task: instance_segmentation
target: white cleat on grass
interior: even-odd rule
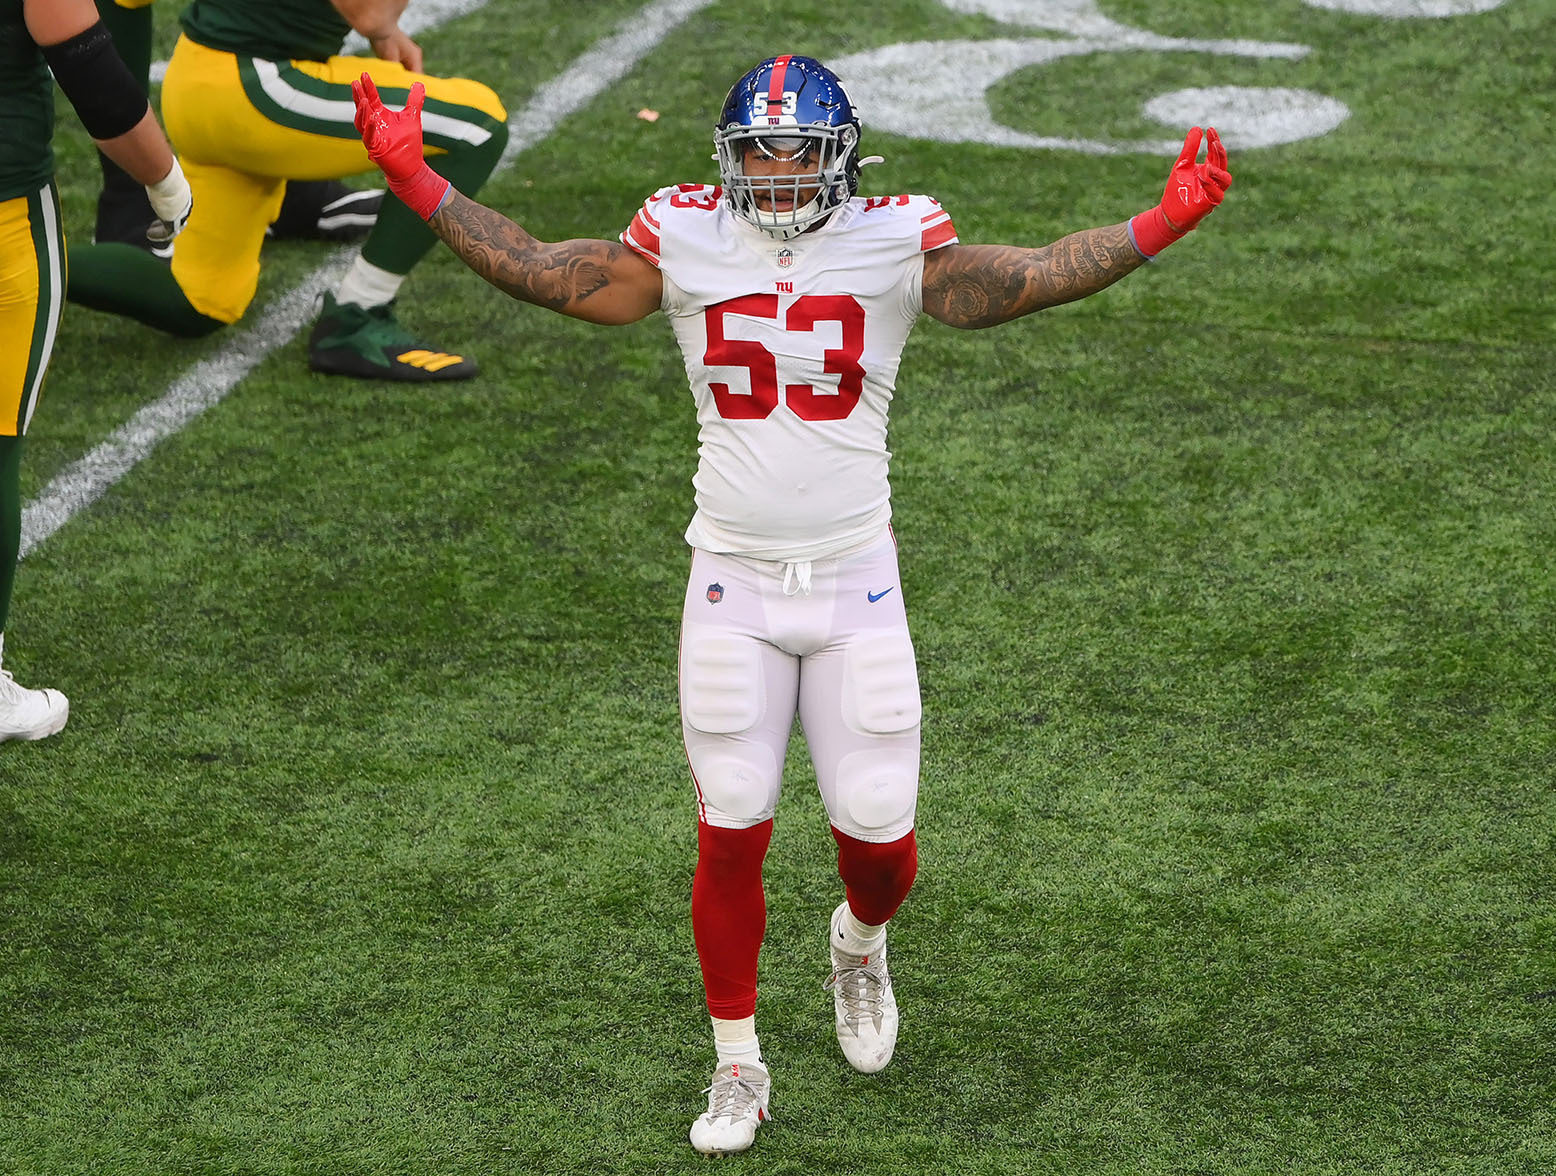
[[[874,1074],[884,1068],[892,1058],[898,1033],[899,1014],[887,967],[885,944],[872,956],[858,956],[841,951],[837,946],[839,923],[848,906],[845,900],[834,912],[830,921],[828,938],[833,972],[823,986],[833,994],[837,1040],[846,1059],[856,1071]]]
[[[69,713],[68,699],[59,691],[52,689],[28,689],[17,684],[9,671],[0,669],[0,742],[11,740],[39,740],[54,734],[65,726]]]
[[[713,1157],[747,1150],[752,1146],[757,1127],[771,1117],[768,1109],[771,1081],[767,1069],[756,1062],[730,1062],[719,1065],[715,1071],[712,1084],[705,1092],[709,1095],[709,1109],[692,1124],[689,1136],[691,1144],[699,1152]]]

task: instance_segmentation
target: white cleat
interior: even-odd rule
[[[834,997],[836,1036],[845,1058],[856,1071],[873,1074],[883,1069],[892,1058],[898,1033],[899,1014],[887,967],[885,945],[873,956],[857,956],[841,951],[837,946],[839,921],[847,908],[846,901],[834,911],[829,928],[829,946],[833,972],[824,985]]]
[[[749,1062],[729,1062],[716,1067],[712,1084],[705,1092],[709,1095],[709,1110],[692,1123],[689,1135],[692,1146],[704,1155],[719,1156],[743,1151],[752,1147],[757,1127],[771,1117],[768,1107],[771,1084],[769,1073],[761,1064]]]
[[[28,689],[17,684],[9,671],[0,669],[0,742],[11,740],[39,740],[54,734],[65,726],[69,713],[68,698],[58,691],[51,689]]]

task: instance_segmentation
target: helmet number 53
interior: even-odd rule
[[[798,92],[790,90],[782,93],[779,107],[776,111],[771,109],[771,99],[769,95],[759,91],[752,94],[752,112],[755,116],[764,117],[771,115],[793,116],[797,108]]]
[[[864,309],[852,295],[803,295],[789,304],[783,318],[785,331],[810,333],[821,322],[835,322],[841,325],[841,347],[822,350],[822,371],[838,376],[835,389],[791,382],[783,387],[785,405],[797,416],[808,421],[842,420],[850,415],[862,395],[864,370],[859,361],[864,349]],[[727,338],[724,319],[730,314],[772,320],[779,318],[779,299],[777,294],[750,294],[705,308],[706,349],[703,359],[705,366],[743,367],[749,372],[749,390],[733,388],[728,382],[710,382],[709,387],[720,415],[726,419],[763,420],[778,406],[779,394],[776,356],[758,341]]]

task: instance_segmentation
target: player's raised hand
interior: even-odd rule
[[[1183,149],[1172,168],[1161,205],[1171,227],[1180,234],[1190,231],[1216,206],[1220,204],[1233,179],[1227,168],[1227,158],[1224,146],[1214,128],[1208,128],[1204,135],[1207,159],[1203,162],[1197,162],[1201,140],[1201,128],[1195,127],[1188,132]]]
[[[395,111],[385,105],[371,76],[364,71],[359,80],[351,82],[356,109],[355,123],[371,158],[390,179],[407,178],[418,170],[424,159],[421,123],[421,111],[425,98],[425,87],[418,81],[410,88],[403,110]]]
[[[1172,166],[1162,200],[1158,206],[1134,218],[1130,223],[1136,246],[1149,258],[1196,227],[1223,199],[1232,181],[1225,148],[1214,128],[1193,127],[1188,132],[1182,150]],[[1206,150],[1205,162],[1197,161],[1202,141]]]
[[[392,192],[426,220],[434,214],[452,189],[448,181],[432,170],[425,162],[420,112],[426,96],[422,82],[412,84],[402,111],[392,110],[383,103],[371,76],[365,72],[351,84],[356,111],[354,120],[370,158],[384,173]]]

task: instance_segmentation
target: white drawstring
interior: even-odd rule
[[[782,591],[787,596],[792,596],[798,593],[808,596],[811,594],[812,578],[812,565],[810,561],[786,563]]]

